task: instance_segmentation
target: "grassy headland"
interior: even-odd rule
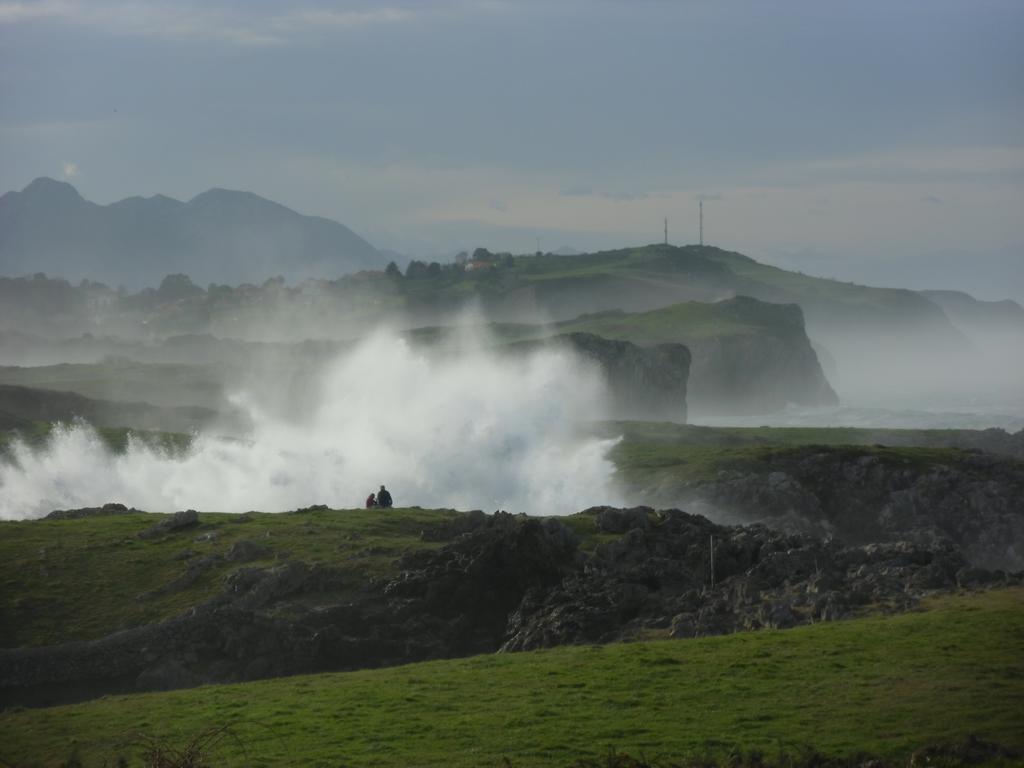
[[[623,436],[611,455],[621,479],[630,487],[655,480],[663,483],[671,481],[682,486],[704,482],[725,469],[770,472],[779,457],[798,455],[810,448],[834,452],[848,451],[860,455],[870,454],[886,461],[918,466],[941,463],[956,463],[966,450],[988,449],[1017,456],[1016,446],[1002,433],[988,435],[971,430],[916,430],[833,427],[818,428],[806,427],[712,427],[645,422],[606,422],[597,429],[602,436]]]

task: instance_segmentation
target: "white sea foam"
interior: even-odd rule
[[[92,429],[83,424],[60,427],[41,451],[16,444],[12,463],[0,466],[0,519],[36,518],[56,508],[74,508],[116,501],[153,511],[193,508],[210,511],[285,510],[322,502],[335,507],[355,507],[385,482],[399,506],[501,509],[538,514],[569,514],[594,504],[618,503],[607,453],[612,442],[578,437],[579,423],[606,417],[606,394],[600,374],[565,351],[543,350],[515,358],[497,357],[479,343],[460,354],[431,358],[392,334],[381,333],[338,360],[324,378],[321,396],[302,423],[290,422],[262,411],[241,391],[236,401],[250,412],[256,426],[248,440],[227,440],[200,433],[184,455],[172,456],[132,439],[123,454],[112,454]]]

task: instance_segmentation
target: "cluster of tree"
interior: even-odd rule
[[[447,289],[471,279],[480,291],[494,290],[515,279],[510,270],[518,264],[511,252],[494,253],[482,247],[458,254],[452,262],[410,260],[404,271],[393,261],[383,271],[364,271],[330,280],[318,279],[288,287],[283,277],[273,277],[258,285],[246,283],[234,286],[211,283],[205,288],[195,283],[187,274],[167,274],[157,286],[131,293],[123,287],[112,288],[102,283],[85,280],[76,285],[41,273],[22,278],[0,278],[0,327],[7,328],[53,325],[56,317],[69,329],[76,329],[76,317],[82,320],[82,330],[108,327],[115,318],[119,324],[145,326],[148,333],[161,328],[165,320],[177,328],[190,328],[242,307],[329,304],[354,302],[372,305],[381,297],[400,293],[420,301],[436,294],[440,300]],[[518,265],[530,272],[531,258]]]
[[[471,254],[466,251],[459,252],[452,263],[442,264],[436,261],[427,262],[414,259],[407,265],[404,274],[394,261],[389,263],[385,271],[386,276],[395,280],[405,279],[418,280],[437,280],[441,278],[461,279],[465,272],[475,266],[503,267],[510,268],[515,266],[515,257],[509,252],[493,253],[484,247],[478,247]]]

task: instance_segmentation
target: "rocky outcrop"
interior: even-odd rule
[[[94,507],[65,510],[54,510],[41,519],[52,520],[81,519],[91,517],[141,513],[141,509],[129,508],[122,504],[118,503],[108,503],[98,507]]]
[[[636,314],[608,311],[585,315],[555,327],[595,334],[604,338],[625,340],[650,348],[659,343],[670,342],[686,346],[692,355],[687,400],[692,413],[711,414],[761,413],[777,410],[791,404],[806,406],[837,405],[838,399],[824,374],[817,354],[806,333],[803,312],[797,304],[774,304],[741,295],[711,303],[687,302]]]
[[[654,633],[680,638],[839,619],[870,609],[900,610],[934,590],[1021,583],[1022,576],[973,568],[950,542],[900,542],[851,546],[805,534],[780,533],[761,525],[729,527],[677,510],[656,511],[642,507],[626,510],[595,508],[587,512],[597,530],[617,535],[586,554],[573,531],[559,520],[476,513],[424,534],[425,539],[446,542],[439,548],[406,554],[397,561],[398,577],[353,583],[337,569],[288,560],[268,567],[241,566],[224,577],[219,595],[163,623],[118,632],[103,639],[48,647],[0,649],[0,704],[51,705],[116,692],[163,689],[318,671],[352,669],[503,650],[521,650],[569,643],[606,642]],[[201,558],[189,562],[186,575],[205,571]]]
[[[906,540],[924,545],[949,540],[976,566],[1014,570],[1024,569],[1024,464],[1020,460],[972,452],[941,452],[931,458],[874,448],[817,446],[773,453],[770,467],[721,470],[714,479],[690,489],[684,497],[703,500],[741,520],[761,520],[777,528],[836,536],[859,543]]]
[[[855,615],[869,605],[883,605],[892,610],[906,609],[927,591],[1003,581],[1006,575],[971,570],[963,556],[947,542],[925,545],[906,542],[851,547],[805,535],[778,533],[759,525],[733,528],[714,525],[705,518],[674,510],[655,514],[648,509],[648,520],[613,542],[599,547],[583,569],[562,582],[557,589],[527,594],[509,621],[504,650],[523,650],[578,642],[605,642],[663,631],[677,638],[722,634],[757,628],[785,628],[810,622],[833,620]]]
[[[690,387],[690,406],[704,414],[762,413],[778,410],[789,404],[808,406],[838,405],[838,398],[825,376],[817,354],[806,333],[803,312],[798,304],[771,304],[742,295],[714,304],[723,321],[751,329],[746,332],[688,334],[686,327],[679,328],[681,339],[690,349],[693,356]]]
[[[750,413],[765,413],[780,410],[790,403],[805,406],[838,405],[838,397],[825,377],[816,354],[807,337],[790,339],[750,334],[720,336],[686,341],[693,356],[690,398],[692,408],[703,415]]]
[[[159,538],[167,534],[187,528],[194,527],[199,524],[198,511],[190,509],[176,512],[169,517],[163,519],[137,534],[137,538],[145,540]]]
[[[550,346],[566,348],[582,358],[598,365],[607,381],[612,400],[612,418],[627,420],[666,420],[684,423],[687,415],[687,390],[691,357],[688,348],[681,344],[661,344],[644,347],[625,341],[609,339],[590,333],[575,332],[537,341],[518,342],[507,347],[511,351],[522,352]]]

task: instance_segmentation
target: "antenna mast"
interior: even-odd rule
[[[710,577],[711,587],[715,588],[715,575],[714,552],[714,537],[712,533],[710,537],[710,544],[709,548],[710,554]]]
[[[704,243],[703,240],[703,202],[702,199],[699,203],[699,242],[702,247]]]
[[[664,244],[668,246],[667,229],[667,217],[665,217],[664,222]]]

